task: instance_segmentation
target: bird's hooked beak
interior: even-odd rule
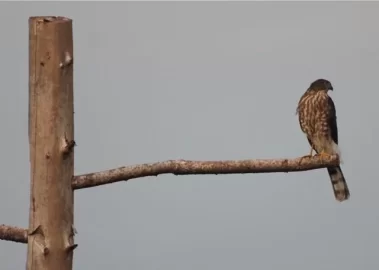
[[[333,86],[330,86],[329,89],[331,91],[333,91]]]

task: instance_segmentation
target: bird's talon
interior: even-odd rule
[[[323,158],[329,158],[330,156],[330,154],[323,152],[320,153],[316,155],[322,159]]]

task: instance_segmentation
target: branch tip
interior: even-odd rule
[[[65,250],[66,250],[67,253],[69,253],[73,251],[74,249],[78,247],[78,244],[74,244],[67,246]]]
[[[59,63],[60,68],[64,68],[73,64],[73,59],[69,52],[66,51],[64,55],[64,61]]]
[[[64,156],[66,156],[71,153],[73,149],[76,145],[76,142],[73,140],[69,140],[65,137],[63,140],[63,147],[62,152]]]
[[[28,235],[33,235],[38,233],[42,235],[43,235],[42,229],[40,224],[39,226],[38,224],[38,226],[29,232]]]
[[[49,248],[45,247],[43,249],[43,255],[45,256],[49,254]]]

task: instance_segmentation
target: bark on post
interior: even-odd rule
[[[61,17],[30,17],[29,22],[29,130],[31,181],[30,214],[29,220],[27,266],[27,270],[72,270],[73,249],[77,246],[74,243],[73,208],[73,190],[71,186],[74,166],[73,140],[74,132],[73,109],[73,49],[72,20]]]

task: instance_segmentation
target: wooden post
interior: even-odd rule
[[[74,156],[73,149],[74,145],[73,92],[73,49],[72,20],[61,17],[30,17],[29,22],[29,137],[30,149],[31,183],[30,211],[28,237],[27,270],[72,270],[73,249],[77,246],[74,243],[73,208],[73,191],[71,184],[74,171]]]

